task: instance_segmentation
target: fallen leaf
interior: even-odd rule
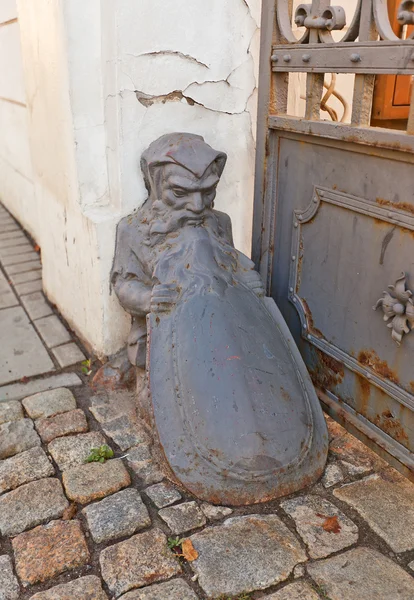
[[[320,514],[315,515],[320,518],[324,519],[324,522],[322,523],[322,527],[326,532],[338,534],[340,532],[341,528],[341,527],[338,521],[338,516],[328,516]]]
[[[198,553],[194,547],[191,540],[187,538],[187,539],[183,540],[181,548],[182,548],[182,554],[185,559],[190,562],[196,560],[198,557]]]
[[[74,518],[76,514],[77,510],[76,504],[72,502],[64,511],[62,517],[63,520],[70,520]]]

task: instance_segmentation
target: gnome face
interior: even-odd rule
[[[199,177],[190,171],[183,167],[175,164],[168,164],[158,169],[162,172],[160,177],[156,177],[156,193],[157,203],[160,202],[163,206],[163,211],[169,212],[173,211],[179,214],[181,225],[196,225],[200,224],[211,209],[216,195],[216,188],[219,181],[216,164],[214,163],[209,166],[201,177]]]

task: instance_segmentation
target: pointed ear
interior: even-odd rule
[[[216,159],[215,158],[215,162],[217,166],[217,172],[220,177],[221,177],[223,171],[226,164],[227,159],[227,155],[224,153],[219,153]]]

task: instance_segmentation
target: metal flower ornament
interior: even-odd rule
[[[391,291],[383,291],[383,297],[379,299],[373,309],[375,310],[381,307],[384,314],[383,319],[387,322],[387,326],[391,329],[392,338],[399,346],[402,340],[404,334],[408,334],[414,327],[414,313],[413,292],[406,288],[407,277],[404,271],[399,278],[397,278],[395,285],[389,285],[388,288]]]

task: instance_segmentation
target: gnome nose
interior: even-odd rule
[[[190,200],[187,204],[187,209],[194,213],[198,214],[202,212],[204,208],[203,198],[201,193],[200,192],[196,192],[191,195],[191,199]]]

